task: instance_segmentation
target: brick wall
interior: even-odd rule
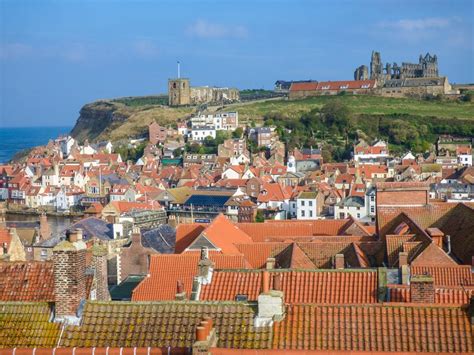
[[[158,252],[151,249],[143,247],[141,243],[141,236],[139,232],[132,234],[132,241],[129,247],[123,247],[121,251],[121,266],[121,280],[125,279],[129,275],[145,275],[148,273],[149,261],[149,256]]]
[[[434,303],[435,299],[435,295],[434,282],[433,277],[428,275],[417,275],[412,277],[410,281],[410,285],[411,301],[414,303]]]
[[[56,316],[75,315],[81,300],[86,298],[86,277],[85,273],[86,265],[86,249],[78,249],[71,243],[64,241],[57,246],[60,248],[55,248],[53,260],[54,266],[55,290],[55,294]]]

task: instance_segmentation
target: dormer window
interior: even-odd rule
[[[348,87],[347,83],[346,85],[342,85],[341,84],[340,89],[347,89]]]

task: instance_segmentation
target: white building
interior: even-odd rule
[[[357,196],[349,196],[341,201],[335,205],[334,213],[335,219],[344,219],[350,216],[358,220],[367,218],[367,212],[364,203],[364,198]]]
[[[191,135],[191,139],[194,141],[203,141],[208,137],[210,137],[214,139],[216,138],[216,129],[212,126],[197,126],[192,128]]]
[[[385,159],[389,157],[389,150],[386,142],[381,140],[372,145],[368,145],[364,142],[360,143],[354,147],[354,160],[358,162],[358,161],[362,161],[366,163],[370,163],[381,159]]]
[[[298,196],[296,200],[296,215],[298,220],[308,220],[317,219],[317,202],[316,198],[318,193],[316,192],[301,192]]]
[[[456,149],[458,163],[463,165],[466,166],[472,166],[473,159],[472,156],[472,151],[471,147],[461,146]]]
[[[213,126],[217,130],[227,130],[234,131],[238,126],[238,112],[221,112],[214,114],[209,114],[205,115],[203,114],[191,118],[191,124],[193,129],[200,126]]]
[[[376,215],[376,191],[375,187],[371,186],[366,190],[365,197],[366,215],[373,221],[375,221]]]

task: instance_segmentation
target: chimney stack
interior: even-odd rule
[[[427,228],[426,231],[431,238],[432,240],[438,247],[443,248],[443,242],[444,234],[440,229],[436,228]]]
[[[49,224],[47,220],[47,215],[44,213],[42,213],[40,217],[40,236],[42,240],[45,240],[50,238],[51,236],[51,230]]]
[[[206,247],[202,247],[201,250],[201,256],[200,260],[198,264],[198,274],[201,284],[206,285],[211,283],[214,265],[214,263],[209,259],[209,255],[208,248]]]
[[[412,275],[410,282],[410,288],[411,302],[416,303],[434,303],[435,299],[435,294],[434,281],[432,275]]]
[[[273,280],[274,284],[274,289],[270,291],[270,273],[265,269],[262,273],[262,291],[258,297],[258,313],[254,320],[254,327],[271,326],[275,320],[283,320],[285,312],[284,301],[284,293],[280,290],[276,290],[276,288],[281,288],[280,274],[275,275]]]
[[[94,271],[94,286],[96,295],[95,299],[101,301],[108,301],[111,299],[108,287],[107,251],[107,249],[104,245],[96,244],[92,248],[92,263]]]
[[[344,269],[345,263],[344,258],[344,254],[336,254],[334,260],[335,260],[334,263],[335,269]]]
[[[276,260],[276,259],[272,257],[268,257],[270,258],[267,258],[266,264],[266,268],[267,270],[271,270],[275,268]]]
[[[180,280],[178,280],[177,283],[177,292],[175,296],[175,299],[178,301],[182,301],[186,300],[186,293],[184,287],[184,283]]]
[[[275,273],[273,276],[273,290],[278,291],[282,291],[281,279],[282,275],[279,273]]]
[[[131,240],[132,244],[136,244],[141,245],[141,231],[139,227],[133,227],[132,232]]]
[[[213,320],[209,317],[204,317],[202,321],[197,325],[196,330],[196,340],[192,348],[193,348],[192,353],[198,355],[196,354],[202,355],[206,354],[210,354],[210,349],[211,349],[217,346],[217,336],[215,331],[213,327]]]
[[[53,261],[55,296],[55,315],[57,320],[75,319],[80,303],[87,298],[86,291],[86,245],[82,240],[82,230],[76,229],[73,233],[69,233],[68,239],[61,242],[54,247],[53,252]]]

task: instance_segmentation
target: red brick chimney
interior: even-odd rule
[[[175,299],[178,301],[182,301],[186,300],[186,293],[184,287],[184,283],[180,280],[178,280],[177,283],[177,292],[175,296]]]
[[[263,271],[262,274],[261,292],[264,293],[264,294],[269,292],[270,290],[270,275],[268,271]]]
[[[76,316],[78,308],[82,300],[87,299],[86,290],[86,277],[85,273],[86,267],[86,245],[82,239],[82,230],[77,229],[68,234],[67,239],[56,245],[53,250],[53,260],[55,296],[55,311],[56,319],[62,319]]]
[[[47,217],[45,213],[42,213],[40,216],[40,236],[42,240],[45,240],[50,238],[51,236],[51,230],[49,224],[47,220]]]
[[[440,229],[436,228],[427,228],[426,231],[431,238],[432,240],[438,247],[443,248],[443,242],[444,234]]]
[[[95,299],[101,301],[107,301],[111,299],[108,287],[107,251],[107,249],[104,245],[96,244],[92,248],[92,264],[94,271],[94,279]]]
[[[432,275],[415,275],[411,277],[410,286],[411,302],[416,303],[434,303],[435,299],[435,294],[434,281]]]

